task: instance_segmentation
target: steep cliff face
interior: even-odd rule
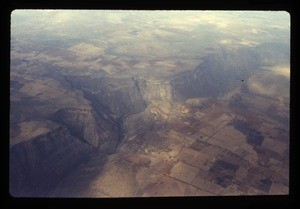
[[[66,76],[67,80],[71,83],[74,88],[81,89],[84,93],[86,98],[92,102],[97,113],[106,112],[112,115],[117,118],[130,114],[139,113],[145,109],[146,105],[136,84],[131,78],[111,78],[107,77],[103,78],[96,78],[77,76]]]
[[[34,196],[45,196],[52,188],[55,185],[65,177],[78,166],[88,160],[91,154],[95,151],[95,147],[81,141],[71,135],[65,127],[60,127],[48,133],[20,143],[13,146],[10,151],[10,194],[15,197]]]
[[[171,86],[169,81],[150,81],[143,79],[139,79],[141,80],[136,80],[136,84],[137,84],[141,92],[143,99],[148,103],[150,103],[154,101],[168,101],[172,102],[173,101],[173,97],[172,86]]]
[[[171,83],[174,90],[175,100],[185,100],[190,98],[203,97],[219,97],[226,93],[234,88],[249,77],[250,73],[257,69],[259,65],[257,54],[256,54],[249,50],[240,50],[236,52],[229,52],[225,51],[221,54],[204,58],[203,62],[194,70],[188,72],[184,72],[175,76]]]
[[[105,150],[107,151],[114,148],[118,144],[119,138],[118,133],[120,132],[118,124],[113,120],[109,120],[109,118],[105,119],[100,118],[92,109],[65,108],[59,110],[53,115],[53,119],[58,122],[67,127],[71,135],[77,138],[83,142],[88,144],[100,150]]]
[[[141,79],[134,79],[136,88],[138,88],[141,95],[146,104],[147,104],[147,108],[143,112],[135,114],[132,114],[127,117],[124,122],[124,129],[126,132],[128,138],[139,134],[143,134],[150,129],[155,121],[163,120],[168,118],[168,115],[172,112],[173,102],[173,96],[172,87],[169,81],[159,80],[148,80],[140,78]]]

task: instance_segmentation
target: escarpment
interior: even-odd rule
[[[66,76],[66,78],[71,84],[75,88],[82,90],[86,99],[90,101],[95,109],[95,111],[99,113],[106,112],[111,115],[115,118],[119,118],[129,114],[132,114],[140,112],[146,107],[146,104],[142,98],[141,93],[135,83],[131,78],[113,78],[107,77],[101,78],[96,78],[76,76]]]
[[[259,59],[257,55],[251,51],[247,50],[239,50],[235,52],[224,52],[215,56],[209,56],[205,57],[203,62],[193,71],[185,72],[175,76],[171,83],[174,90],[175,100],[183,100],[191,98],[202,97],[220,97],[229,91],[241,84],[241,80],[246,80],[254,70],[256,70],[259,65]]]
[[[92,155],[99,153],[112,153],[117,151],[120,146],[133,136],[141,135],[153,128],[154,123],[167,121],[174,113],[178,103],[194,98],[220,98],[234,89],[247,84],[243,84],[260,66],[277,64],[267,60],[277,57],[284,61],[288,60],[287,52],[272,54],[271,46],[260,46],[260,51],[241,49],[233,52],[225,50],[218,54],[205,57],[196,69],[170,75],[167,79],[140,77],[134,75],[122,76],[111,76],[101,73],[93,75],[79,75],[63,72],[55,74],[51,73],[32,78],[28,75],[28,81],[19,79],[13,82],[11,109],[11,128],[15,133],[11,136],[10,159],[10,184],[10,191],[13,196],[46,196],[56,185],[80,166],[89,160]],[[17,114],[17,110],[21,110],[22,114]],[[34,82],[33,87],[29,82]]]
[[[14,179],[10,183],[10,194],[17,197],[44,196],[58,183],[78,166],[87,161],[96,148],[81,141],[71,135],[67,129],[63,127],[58,128],[53,130],[48,133],[37,136],[27,141],[24,141],[13,146],[10,150],[10,179]]]

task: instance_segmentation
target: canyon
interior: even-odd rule
[[[121,53],[124,48],[112,47],[102,50],[96,45],[69,42],[61,46],[54,44],[49,47],[20,40],[13,37],[12,42],[10,82],[10,125],[9,182],[10,194],[15,197],[119,197],[249,195],[289,194],[289,61],[289,43],[277,41],[259,44],[255,46],[241,46],[233,48],[222,46],[210,48],[200,56],[184,60],[185,55],[164,57],[164,49],[156,55],[149,51]]]
[[[246,59],[237,52],[233,54],[224,54],[205,58],[203,62],[194,70],[173,75],[169,80],[138,78],[131,76],[116,78],[101,76],[83,76],[69,75],[62,72],[52,75],[53,71],[46,71],[47,77],[40,75],[36,78],[29,75],[25,78],[30,81],[23,82],[23,78],[13,77],[14,85],[12,85],[14,99],[11,103],[12,112],[22,112],[18,115],[10,115],[14,118],[12,127],[30,132],[37,132],[35,137],[28,138],[18,135],[12,139],[19,142],[11,146],[11,178],[15,179],[11,184],[11,191],[13,195],[45,196],[65,177],[69,175],[80,166],[84,166],[95,154],[101,162],[111,154],[123,149],[126,143],[134,141],[142,146],[145,135],[154,134],[158,130],[164,130],[163,126],[169,126],[181,117],[184,111],[189,112],[193,109],[214,104],[221,100],[224,95],[237,89],[240,89],[226,100],[231,103],[239,94],[242,100],[248,96],[242,91],[248,86],[241,81],[248,81],[252,73],[258,70],[261,62]],[[233,66],[224,61],[224,55],[228,59],[241,61]],[[39,132],[33,127],[44,124],[45,129]],[[248,100],[245,105],[260,108]],[[259,60],[259,56],[254,54],[253,57]],[[53,96],[49,102],[49,93]],[[237,101],[237,105],[241,105],[242,101]],[[26,117],[26,122],[17,123],[23,120]],[[34,86],[34,90],[30,89],[30,85]],[[47,97],[43,96],[48,91]],[[225,71],[226,77],[222,76]],[[98,155],[103,156],[102,160]]]

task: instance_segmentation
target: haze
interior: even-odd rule
[[[95,10],[14,10],[11,15],[10,121],[10,194],[17,197],[120,197],[187,196],[252,195],[289,194],[289,150],[290,58],[290,15],[283,11],[173,11]]]

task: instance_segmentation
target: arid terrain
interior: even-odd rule
[[[289,194],[290,47],[289,15],[284,12],[251,12],[165,11],[27,10],[16,10],[12,13],[11,32],[10,114],[10,194],[17,197],[131,197],[176,196],[262,195],[280,195]]]

